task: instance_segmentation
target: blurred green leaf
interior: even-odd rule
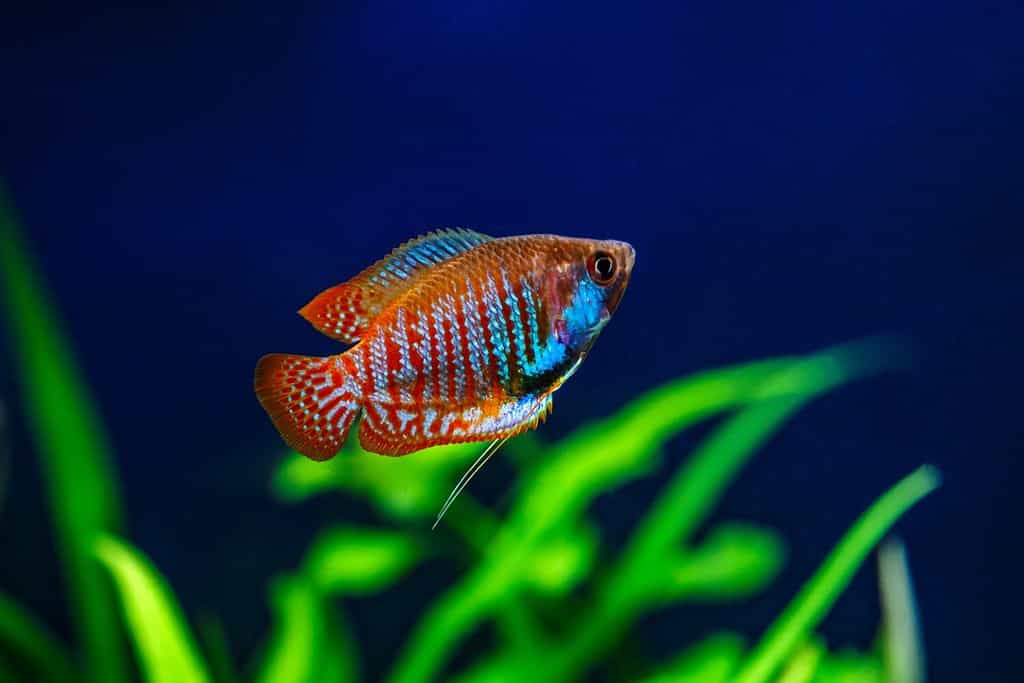
[[[598,494],[651,471],[660,448],[671,437],[699,420],[739,403],[748,401],[759,385],[789,364],[785,359],[758,362],[706,372],[666,384],[634,400],[614,415],[602,421],[583,427],[550,448],[550,452],[524,483],[521,499],[513,512],[514,520],[525,527],[546,530],[576,516]]]
[[[95,542],[95,554],[110,573],[118,590],[125,619],[146,679],[150,683],[207,683],[210,678],[197,650],[185,619],[170,589],[148,559],[127,544],[111,536],[102,536]]]
[[[670,383],[635,400],[611,418],[582,429],[551,448],[521,488],[521,495],[483,561],[429,608],[418,625],[391,678],[395,683],[417,683],[433,679],[459,640],[514,591],[533,556],[535,546],[573,520],[579,519],[584,507],[601,492],[649,470],[661,445],[678,431],[696,421],[734,405],[754,403],[703,448],[675,478],[643,524],[619,570],[622,574],[608,596],[583,618],[567,644],[560,646],[543,674],[551,680],[569,680],[626,627],[635,614],[632,594],[645,583],[644,569],[654,561],[664,560],[667,547],[674,547],[691,533],[753,450],[790,414],[813,396],[878,366],[875,345],[849,345],[803,358],[766,361],[718,370]]]
[[[405,533],[346,527],[331,529],[321,534],[313,543],[304,564],[305,572],[321,594],[364,594],[378,591],[388,586],[413,566],[424,555],[420,544],[409,535]]]
[[[784,556],[782,542],[778,534],[765,529],[739,524],[723,524],[712,531],[708,539],[695,549],[671,560],[664,579],[651,581],[651,588],[657,591],[656,597],[675,599],[683,598],[720,599],[732,599],[746,597],[762,589],[776,577],[782,565]]]
[[[74,610],[71,615],[85,658],[85,667],[89,680],[118,683],[129,679],[113,601],[108,587],[91,555],[96,536],[119,527],[119,499],[108,443],[90,395],[80,375],[50,299],[23,244],[11,210],[0,187],[0,292],[14,351],[12,366],[19,379],[25,412],[30,424],[30,433],[40,457],[60,555]]]
[[[821,661],[813,679],[813,683],[888,683],[881,660],[877,656],[848,652],[844,652],[833,655],[828,655]]]
[[[367,497],[382,514],[402,520],[434,517],[450,490],[452,476],[461,473],[483,449],[484,445],[474,443],[435,447],[400,458],[390,458],[364,451],[355,439],[349,439],[338,456],[326,462],[315,462],[296,454],[291,454],[276,471],[273,481],[273,491],[280,500],[291,502],[299,501],[328,490],[340,490]]]
[[[284,576],[271,585],[271,601],[274,611],[274,631],[257,679],[258,683],[346,683],[357,679],[354,651],[344,632],[333,626],[315,586],[305,576]]]
[[[218,683],[239,683],[241,679],[232,656],[227,636],[222,623],[216,616],[207,614],[200,617],[198,621],[198,636],[205,659],[209,664],[209,668],[212,680]]]
[[[925,657],[910,572],[904,545],[899,540],[889,540],[880,549],[878,555],[879,586],[882,605],[883,625],[882,651],[889,683],[923,683],[925,676]]]
[[[672,662],[655,675],[644,679],[643,683],[725,683],[741,658],[744,647],[743,638],[734,634],[724,633],[712,636],[686,650]]]
[[[793,657],[788,662],[775,683],[811,683],[826,653],[824,645],[816,639],[812,639],[796,650]]]
[[[77,677],[65,649],[38,620],[8,597],[0,593],[0,650],[7,650],[15,657],[24,662],[25,666],[34,672],[33,678],[41,682],[55,682],[74,681]]]
[[[13,669],[0,658],[0,683],[22,683],[22,676],[14,671]]]
[[[745,662],[733,683],[765,683],[800,642],[808,638],[849,582],[867,554],[903,513],[938,486],[940,477],[934,468],[925,466],[920,468],[896,484],[864,512],[825,560],[822,565],[770,628]]]
[[[760,377],[760,382],[747,388],[751,394],[762,397],[719,426],[678,470],[638,526],[595,602],[571,631],[572,637],[560,647],[548,667],[547,680],[562,681],[577,679],[610,644],[620,637],[648,605],[652,589],[649,570],[677,557],[679,545],[685,544],[730,483],[760,445],[801,407],[815,396],[875,366],[868,360],[873,348],[854,346],[819,353],[774,369],[772,374]]]
[[[553,538],[539,545],[524,575],[525,581],[533,588],[545,594],[560,595],[570,590],[586,577],[596,557],[598,545],[597,533],[591,528],[584,527]]]
[[[531,670],[535,665],[531,660],[511,651],[503,651],[483,658],[470,667],[468,671],[454,678],[451,683],[506,683],[510,681],[529,681]]]
[[[623,558],[623,563],[639,567],[690,537],[695,531],[751,456],[792,416],[813,398],[878,367],[875,347],[868,345],[851,345],[814,354],[775,371],[750,388],[751,395],[761,397],[713,432],[678,470],[638,527]]]

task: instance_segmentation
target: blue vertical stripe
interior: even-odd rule
[[[508,279],[507,274],[503,272],[502,275],[503,283],[506,293],[505,303],[509,306],[512,324],[512,333],[516,348],[515,350],[517,363],[518,367],[522,368],[526,361],[526,344],[523,323],[517,294],[515,290]]]
[[[506,325],[503,316],[503,312],[493,276],[488,276],[484,297],[485,307],[487,311],[492,349],[498,366],[499,376],[503,385],[507,387],[510,376],[508,360],[509,345]]]
[[[456,395],[455,399],[459,404],[464,401],[466,393],[466,377],[465,356],[458,318],[454,298],[450,293],[444,296],[444,303],[452,339],[453,349],[451,363],[454,374]]]
[[[443,325],[443,312],[440,306],[439,302],[435,301],[431,306],[431,310],[434,324],[435,339],[435,346],[437,354],[437,372],[438,382],[436,394],[437,398],[441,401],[448,400],[447,392],[448,380],[448,367],[446,354],[444,330]]]

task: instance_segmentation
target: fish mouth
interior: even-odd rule
[[[626,264],[625,268],[627,273],[631,272],[635,262],[635,248],[630,244],[622,241],[621,244],[626,256]]]
[[[635,248],[630,244],[626,242],[617,240],[608,240],[606,243],[609,251],[616,255],[618,259],[622,264],[623,269],[628,277],[635,263]]]
[[[611,240],[607,242],[607,248],[616,258],[620,264],[620,271],[616,279],[609,287],[609,292],[602,315],[601,328],[616,310],[622,298],[630,280],[631,272],[635,262],[635,250],[629,243]]]

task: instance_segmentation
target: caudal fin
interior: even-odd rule
[[[286,443],[297,451],[315,460],[325,460],[334,456],[341,447],[360,410],[358,387],[346,374],[339,355],[325,358],[283,354],[270,354],[261,358],[256,367],[254,385],[257,397]]]

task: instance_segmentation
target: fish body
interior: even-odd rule
[[[406,243],[350,281],[324,291],[299,312],[323,333],[355,346],[341,354],[324,358],[278,354],[266,355],[256,367],[255,393],[289,446],[314,459],[328,459],[338,451],[359,415],[358,437],[365,450],[388,455],[401,455],[434,445],[502,439],[535,427],[550,412],[552,393],[573,373],[615,310],[627,286],[635,255],[628,243],[539,235],[493,238],[467,230],[442,230]]]

